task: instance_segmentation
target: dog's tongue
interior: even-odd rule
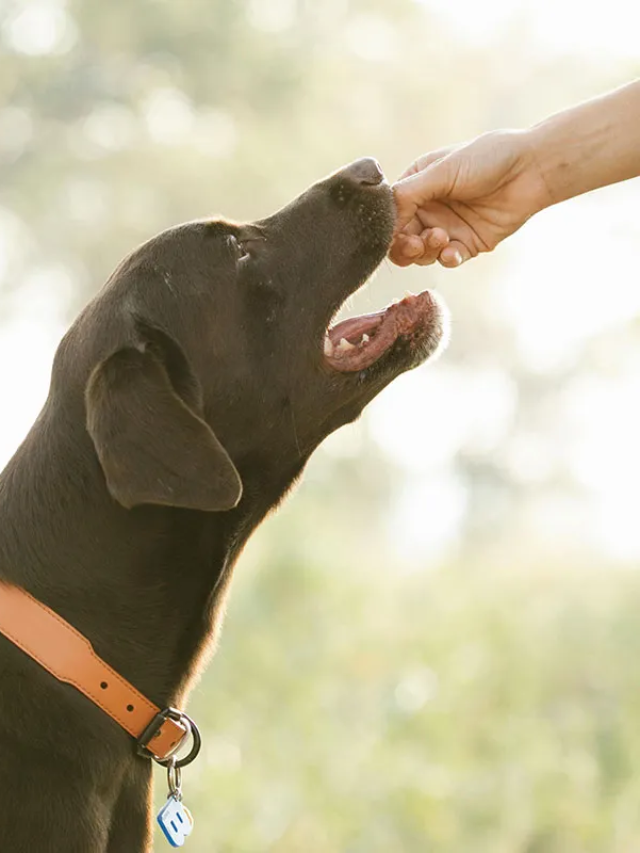
[[[418,336],[429,329],[436,303],[428,290],[418,295],[410,295],[379,312],[347,319],[330,328],[325,338],[324,351],[327,362],[336,370],[344,372],[358,371],[367,368],[379,359],[400,337],[405,338]]]

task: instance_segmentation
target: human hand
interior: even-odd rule
[[[502,240],[520,228],[531,215],[552,202],[527,131],[501,130],[485,134],[464,145],[441,149],[425,154],[412,164],[393,187],[397,211],[395,235],[389,255],[392,261],[400,266],[433,264],[437,259],[444,267],[454,267],[482,252],[489,252]]]

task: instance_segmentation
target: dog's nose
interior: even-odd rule
[[[384,175],[378,161],[371,157],[367,157],[358,160],[346,167],[343,171],[344,176],[354,181],[355,183],[374,186],[380,184],[384,179]]]

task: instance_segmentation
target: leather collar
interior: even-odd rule
[[[196,726],[185,714],[172,708],[162,710],[150,701],[97,655],[88,639],[52,610],[19,587],[0,581],[0,632],[60,681],[72,685],[103,710],[137,741],[140,752],[163,764],[167,763],[189,734],[193,736],[194,744],[190,754],[179,762],[182,767],[194,759],[201,743]]]

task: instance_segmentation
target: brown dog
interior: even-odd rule
[[[358,416],[366,404],[395,377],[433,354],[443,337],[443,309],[429,292],[408,298],[377,314],[350,319],[328,329],[332,318],[347,296],[360,287],[388,252],[394,221],[392,194],[376,162],[365,158],[326,178],[269,219],[250,225],[200,220],[168,230],[136,249],[121,265],[63,338],[55,358],[49,396],[32,430],[0,478],[0,580],[23,587],[85,635],[100,656],[160,708],[183,702],[203,648],[215,633],[234,564],[249,535],[300,474],[311,453],[329,433]],[[0,634],[0,847],[4,853],[140,853],[149,849],[151,760],[136,754],[134,740],[87,697],[57,679]]]

